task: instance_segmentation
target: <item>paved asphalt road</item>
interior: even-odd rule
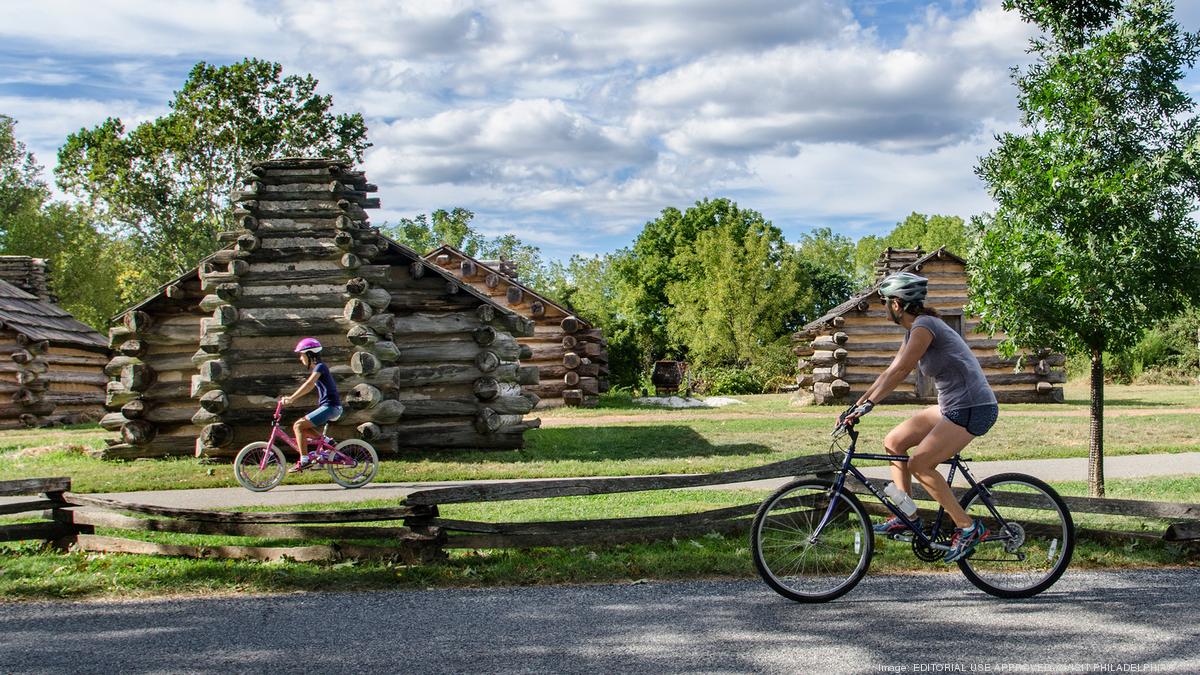
[[[756,580],[677,582],[613,585],[297,595],[128,602],[0,603],[0,672],[434,672],[645,673],[708,672],[1090,672],[1200,671],[1200,606],[1195,602],[1200,569],[1068,573],[1053,589],[1029,601],[1004,601],[979,593],[959,575],[869,576],[849,596],[825,605],[798,605],[777,596]]]

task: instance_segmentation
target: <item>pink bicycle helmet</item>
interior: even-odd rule
[[[314,338],[307,337],[300,340],[297,344],[294,350],[295,353],[318,353],[322,350],[322,346],[320,342]]]

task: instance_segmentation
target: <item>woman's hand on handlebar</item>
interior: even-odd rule
[[[861,404],[857,404],[852,406],[838,416],[837,429],[852,427],[857,423],[857,421],[867,414],[873,409],[874,405],[873,401],[867,400]]]
[[[279,400],[282,406],[286,406],[291,405],[292,401],[290,396],[282,396]]]

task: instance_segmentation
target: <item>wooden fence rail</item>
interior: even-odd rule
[[[416,563],[443,558],[445,548],[519,548],[606,545],[660,540],[711,533],[734,534],[748,530],[758,502],[688,514],[545,522],[482,522],[439,517],[438,505],[695,488],[793,476],[830,475],[830,462],[825,454],[795,458],[757,467],[710,474],[512,481],[423,490],[411,494],[403,504],[394,507],[300,512],[255,512],[168,508],[71,493],[67,477],[0,482],[0,495],[32,495],[29,501],[0,505],[0,514],[42,512],[42,522],[0,525],[0,541],[39,539],[90,551],[264,560],[329,561],[347,559],[385,559]],[[1135,532],[1077,527],[1080,536],[1102,540],[1160,540],[1184,542],[1200,540],[1200,504],[1078,497],[1063,497],[1073,513],[1139,517],[1175,521],[1162,532]],[[96,528],[137,532],[250,537],[270,542],[270,546],[172,544],[95,534]],[[997,504],[1018,507],[1039,507],[1029,495],[993,490]],[[931,497],[915,485],[913,497],[922,503],[922,512],[932,514]],[[871,498],[863,501],[870,512],[885,515],[887,510]],[[866,488],[851,481],[853,491],[866,494]],[[874,479],[870,482],[880,487],[887,481]],[[953,489],[961,497],[966,488]]]

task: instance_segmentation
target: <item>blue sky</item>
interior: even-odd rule
[[[568,1],[220,0],[163,3],[91,0],[42,2],[12,10],[0,28],[0,112],[18,120],[17,132],[50,172],[65,135],[114,115],[130,126],[160,114],[195,62],[228,63],[252,56],[281,62],[288,72],[313,73],[341,111],[363,112],[374,144],[363,165],[384,203],[371,219],[378,224],[438,208],[465,207],[477,212],[476,225],[490,236],[512,231],[553,258],[610,251],[630,243],[644,223],[668,206],[685,207],[704,197],[727,196],[763,213],[791,239],[822,225],[853,237],[885,231],[912,211],[968,216],[990,209],[990,200],[972,171],[977,159],[992,147],[994,135],[1017,124],[1008,68],[1023,62],[1030,29],[1000,7],[1000,0],[656,0]],[[1200,2],[1180,1],[1177,16],[1186,30],[1200,29]],[[1185,84],[1195,95],[1199,78],[1190,74]]]

